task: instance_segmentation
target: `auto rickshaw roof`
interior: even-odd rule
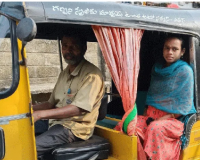
[[[18,21],[25,17],[29,17],[33,19],[37,24],[48,24],[48,28],[55,27],[56,24],[68,24],[73,28],[74,24],[82,25],[83,28],[92,25],[110,26],[115,27],[135,28],[139,28],[147,30],[171,32],[186,34],[193,34],[200,37],[200,21],[199,17],[200,13],[200,10],[196,9],[177,9],[158,7],[141,6],[111,2],[2,2],[0,8],[0,13],[8,16]],[[41,37],[44,36],[40,32]]]

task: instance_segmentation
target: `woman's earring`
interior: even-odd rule
[[[182,54],[180,58],[183,59],[183,55]]]

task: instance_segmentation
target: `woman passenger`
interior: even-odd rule
[[[145,116],[138,116],[137,129],[138,134],[142,143],[143,148],[146,155],[148,159],[155,160],[179,160],[179,158],[181,147],[181,143],[180,138],[183,133],[184,125],[181,121],[177,120],[180,116],[184,116],[196,112],[193,101],[194,85],[194,81],[193,70],[187,63],[180,59],[185,52],[184,43],[182,38],[178,36],[173,35],[166,38],[163,49],[163,54],[164,60],[159,62],[155,64],[152,70],[150,87],[148,91],[146,103],[148,106]]]

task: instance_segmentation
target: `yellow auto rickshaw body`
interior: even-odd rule
[[[4,106],[7,106],[2,109],[2,107],[1,107],[0,114],[1,112],[1,117],[4,117],[4,121],[1,123],[1,127],[2,127],[5,133],[9,133],[10,134],[5,134],[6,144],[6,153],[4,159],[10,160],[19,159],[17,160],[27,159],[28,156],[30,160],[35,160],[37,159],[36,154],[35,141],[34,132],[34,128],[32,118],[30,114],[31,110],[31,100],[30,89],[29,84],[28,71],[26,66],[20,66],[19,69],[20,74],[19,75],[20,80],[17,88],[15,92],[10,96],[6,98],[0,100],[0,106]],[[19,57],[19,61],[21,61],[21,41],[17,41]]]

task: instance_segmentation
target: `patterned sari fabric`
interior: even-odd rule
[[[179,160],[179,158],[181,147],[181,143],[180,138],[183,132],[184,128],[184,124],[176,119],[172,118],[169,118],[165,120],[156,120],[157,119],[167,114],[166,112],[159,110],[151,106],[148,106],[147,112],[147,116],[138,116],[136,129],[137,133],[140,138],[140,140],[138,146],[138,159],[141,160],[145,160],[144,154],[140,154],[144,151],[149,159],[154,160]],[[153,121],[147,126],[146,121],[149,117],[156,119]],[[142,145],[143,147],[140,146]]]

